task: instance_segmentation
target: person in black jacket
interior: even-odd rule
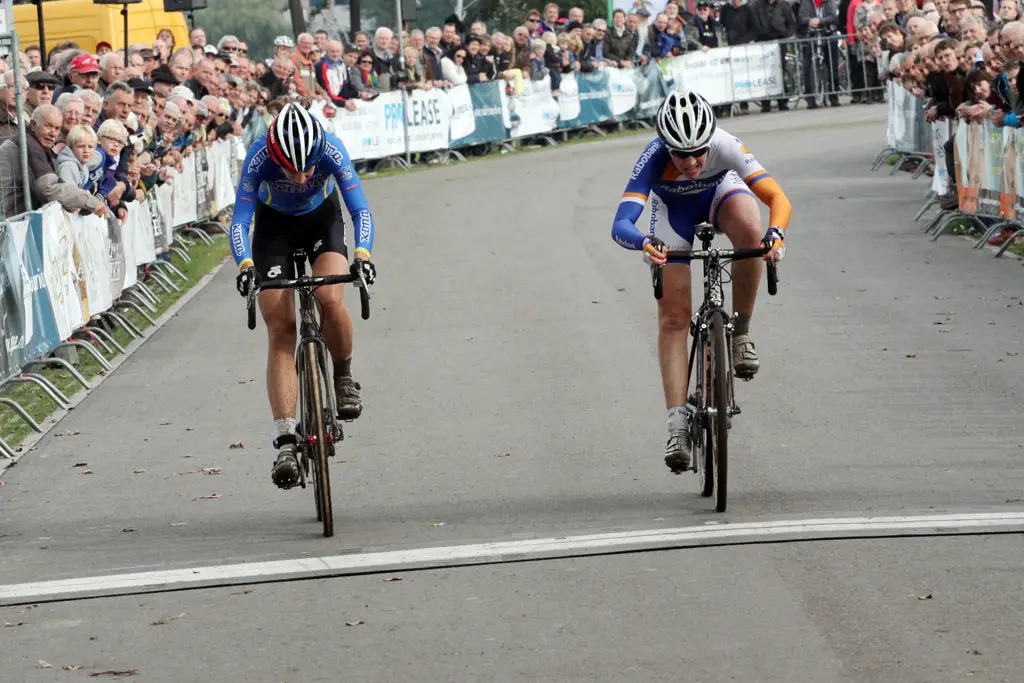
[[[817,92],[826,93],[830,104],[834,107],[841,106],[837,94],[840,88],[838,68],[839,64],[839,55],[837,41],[839,17],[835,0],[801,0],[797,19],[801,36],[816,39],[812,42],[802,43],[804,74],[804,85],[808,109],[814,109],[818,107],[816,96]],[[815,49],[823,54],[825,63],[819,66],[815,65]]]
[[[756,41],[774,41],[792,38],[796,32],[796,21],[789,3],[785,0],[756,0],[752,8],[755,17],[757,29],[756,36]],[[779,98],[778,107],[780,111],[788,110],[787,98]],[[771,108],[770,100],[762,100],[761,105],[762,112],[768,112]]]
[[[724,5],[721,10],[720,21],[725,30],[725,36],[728,45],[733,46],[754,43],[757,37],[757,23],[752,7],[743,0],[731,0],[731,4]],[[740,114],[749,114],[748,102],[740,102]]]

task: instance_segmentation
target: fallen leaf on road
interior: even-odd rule
[[[908,358],[912,359],[917,357],[916,354],[905,354],[905,357]]]
[[[362,625],[366,622],[361,620],[357,621],[345,622],[347,626],[353,626]]]
[[[122,529],[122,533],[127,533],[136,532],[136,528],[127,527]]]
[[[1021,502],[1022,499],[1020,498],[1017,498],[1013,499],[1006,499],[1006,501],[1004,502],[1008,503]]]
[[[1017,352],[1010,351],[1005,353],[1007,354],[1005,355],[1013,357],[1013,356],[1017,356],[1020,354]]]
[[[135,472],[133,473],[138,474],[144,473],[147,471],[144,469],[137,469],[133,471]]]
[[[240,441],[235,443],[234,443],[229,446],[229,449],[244,449],[244,444]]]
[[[73,465],[73,468],[85,467],[89,464],[85,462],[81,462]]]
[[[933,599],[933,597],[932,593],[927,593],[927,594],[920,596],[918,596],[918,600],[929,600]]]
[[[950,297],[942,296],[934,296],[934,299],[939,300],[945,300],[949,298]]]
[[[859,288],[855,290],[858,292],[865,292],[868,290],[865,288]]]
[[[883,347],[878,350],[882,351],[887,351],[888,349],[887,347]]]
[[[510,457],[511,454],[509,453],[506,453],[502,454],[497,454],[493,457]]]
[[[186,428],[186,431],[189,432],[194,431],[194,429],[192,428]]]
[[[129,676],[134,676],[138,674],[138,670],[134,669],[130,669],[128,670],[113,670],[91,673],[89,677],[114,676],[112,677]]]
[[[17,622],[13,623],[9,622],[5,622],[4,626],[7,628],[21,627],[20,626],[24,625],[24,622]]]
[[[392,582],[403,581],[402,577],[388,577],[383,579],[384,582]]]
[[[151,625],[164,625],[169,623],[175,620],[180,619],[186,616],[186,613],[182,613],[174,616],[163,617],[152,622],[151,621]]]
[[[202,496],[198,499],[201,500],[214,499],[218,499],[222,497],[221,494],[215,493],[204,496]]]
[[[52,665],[42,660],[38,660],[38,668],[52,668]]]
[[[84,667],[81,665],[64,665],[66,666],[62,666],[62,670],[69,671],[76,671],[81,669]]]
[[[62,437],[79,435],[81,431],[77,430],[72,431],[64,432],[55,434],[55,437]]]
[[[430,526],[437,527],[444,526],[445,522],[430,522]]]
[[[623,287],[616,288],[618,292],[623,292],[627,290]]]
[[[232,594],[230,595],[246,595],[254,592],[256,590],[254,589],[244,589],[243,591],[230,593]]]
[[[983,654],[981,651],[977,649],[970,648],[966,650],[968,654],[973,655],[979,656]]]
[[[187,523],[185,522],[171,522],[170,525],[172,527],[179,527],[187,525]]]
[[[246,384],[254,382],[254,379],[249,379],[247,380],[240,380],[239,379],[238,384]]]
[[[945,324],[941,321],[937,321],[933,322],[933,325],[941,325]]]
[[[211,475],[220,475],[224,470],[220,467],[202,467],[197,470],[199,473]]]
[[[80,472],[80,475],[90,475],[94,473],[92,470],[84,470]]]

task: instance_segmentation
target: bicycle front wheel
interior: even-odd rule
[[[305,403],[306,408],[303,420],[314,478],[314,491],[318,518],[322,523],[324,537],[330,537],[334,535],[330,480],[328,465],[328,448],[324,418],[324,378],[319,360],[321,349],[315,342],[308,342],[305,355],[306,387],[304,388],[307,399]]]
[[[714,498],[716,511],[725,512],[727,503],[728,461],[728,432],[730,399],[728,388],[729,356],[726,346],[726,332],[727,318],[724,312],[719,311],[712,314],[709,318],[712,343],[712,377],[711,390],[708,404],[715,409],[709,421],[708,438],[713,462]]]

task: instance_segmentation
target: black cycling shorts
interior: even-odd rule
[[[258,201],[255,209],[252,245],[253,262],[258,272],[263,279],[294,278],[296,273],[290,256],[298,249],[304,249],[310,263],[315,263],[317,257],[326,252],[339,253],[347,258],[346,230],[338,193],[334,192],[314,210],[302,215],[288,215],[277,211]]]

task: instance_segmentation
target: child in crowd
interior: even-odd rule
[[[97,144],[97,135],[90,127],[83,125],[76,125],[68,132],[65,149],[59,154],[56,162],[58,175],[62,181],[91,192],[95,192],[99,173],[94,177],[92,173],[101,168],[103,155],[96,150]]]
[[[109,198],[117,185],[116,172],[119,162],[119,156],[122,149],[127,144],[128,132],[124,125],[115,119],[107,119],[100,126],[97,132],[100,148],[103,154],[102,167],[104,171],[99,184],[99,192],[108,202],[119,219],[124,220],[127,212],[121,196],[116,196],[112,203]]]
[[[676,21],[670,21],[667,26],[665,31],[658,36],[658,57],[663,58],[678,55],[683,53],[682,43],[679,23]]]

